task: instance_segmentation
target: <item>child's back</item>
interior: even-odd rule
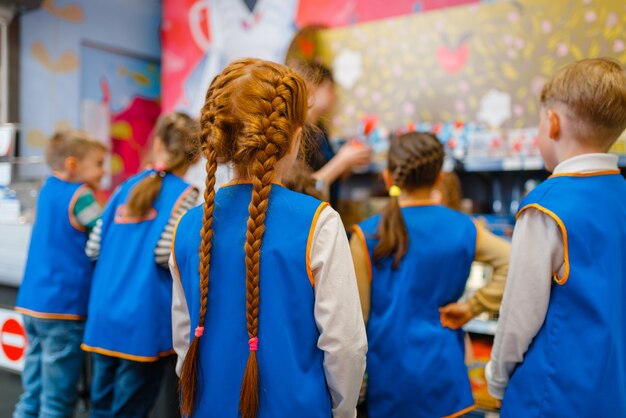
[[[105,209],[101,221],[90,236],[88,247],[90,256],[97,260],[89,303],[89,313],[82,348],[92,353],[91,416],[147,416],[157,398],[166,368],[173,350],[171,324],[172,282],[167,266],[171,251],[171,237],[175,224],[183,213],[195,203],[198,191],[181,178],[196,158],[195,138],[197,134],[197,123],[184,113],[160,115],[153,131],[152,152],[155,168],[146,170],[130,178],[120,185]]]
[[[305,81],[284,66],[256,59],[242,59],[232,63],[212,82],[202,114],[203,131],[200,138],[207,161],[207,184],[203,208],[190,211],[177,225],[171,268],[174,278],[173,316],[175,348],[179,356],[178,370],[181,377],[181,411],[183,415],[198,417],[213,416],[253,418],[270,418],[283,416],[353,418],[365,364],[366,343],[354,272],[349,262],[349,245],[339,215],[325,203],[289,190],[278,184],[296,159],[308,109]],[[217,161],[232,163],[238,181],[214,192]]]
[[[68,319],[82,319],[86,318],[93,264],[85,254],[85,247],[88,236],[84,227],[80,226],[72,215],[73,202],[84,187],[84,184],[70,182],[51,175],[45,182],[39,194],[37,205],[37,216],[32,234],[28,260],[17,303],[16,311],[43,318]]]
[[[107,205],[102,216],[101,247],[92,287],[92,296],[89,303],[89,318],[85,332],[83,349],[138,361],[154,361],[173,352],[170,327],[171,295],[171,277],[168,270],[158,266],[155,262],[154,251],[173,213],[190,192],[195,192],[191,186],[175,175],[169,173],[163,177],[160,192],[146,216],[134,217],[127,214],[127,203],[132,190],[145,178],[154,174],[153,170],[146,170],[132,177],[123,183]]]
[[[618,171],[568,175],[567,173],[550,178],[530,193],[523,202],[521,212],[531,208],[547,213],[556,221],[562,232],[565,258],[562,277],[553,277],[559,286],[553,286],[545,322],[513,375],[507,391],[503,414],[518,414],[514,407],[523,405],[525,415],[534,416],[542,413],[546,416],[622,416],[626,409],[626,306],[626,179]],[[601,361],[597,363],[589,360],[594,357]],[[551,401],[544,402],[547,396]]]
[[[77,393],[77,384],[83,360],[80,344],[83,334],[93,270],[93,264],[84,252],[88,234],[99,218],[101,209],[94,196],[93,189],[97,189],[104,173],[103,166],[105,147],[96,140],[79,131],[67,131],[56,134],[49,142],[46,151],[47,160],[53,173],[45,182],[38,197],[36,218],[32,233],[27,263],[17,300],[16,311],[23,313],[28,346],[22,379],[24,391],[14,413],[14,418],[38,416],[72,416]]]
[[[259,401],[259,418],[282,417],[286,411],[298,411],[298,417],[330,417],[331,406],[329,393],[325,382],[322,351],[316,347],[320,335],[313,316],[315,298],[311,273],[305,256],[310,238],[308,233],[301,233],[314,227],[316,218],[326,205],[315,199],[274,184],[271,191],[263,241],[260,274],[267,284],[260,286],[258,337],[263,344],[257,355],[262,384]],[[202,368],[221,379],[205,377],[199,382],[197,411],[211,411],[217,416],[238,416],[239,393],[248,355],[246,321],[245,280],[232,280],[245,277],[246,269],[243,244],[247,228],[248,208],[252,186],[248,184],[232,184],[221,188],[216,194],[213,226],[214,232],[211,258],[220,261],[211,264],[209,289],[203,336],[199,346],[199,362]],[[192,330],[196,328],[199,316],[200,286],[195,278],[199,263],[200,231],[202,227],[202,206],[189,211],[179,222],[175,243],[175,259],[189,306]],[[294,351],[293,345],[303,348]]]
[[[587,59],[565,66],[544,86],[541,98],[538,144],[547,169],[555,174],[526,196],[519,213],[512,242],[511,265],[490,363],[485,368],[491,394],[503,401],[502,417],[533,416],[566,417],[579,416],[626,417],[626,290],[626,183],[617,166],[617,157],[606,153],[626,127],[626,74],[620,63],[606,59]]]
[[[474,403],[464,361],[463,331],[443,327],[440,321],[439,308],[456,301],[462,296],[474,255],[476,243],[476,227],[468,216],[438,205],[407,206],[401,209],[409,240],[407,251],[397,269],[392,269],[393,260],[389,257],[372,263],[371,306],[367,328],[369,347],[367,362],[368,378],[368,412],[371,417],[424,417],[445,416],[471,407]],[[380,215],[362,222],[359,226],[366,240],[369,254],[373,254],[378,241],[376,237],[379,229]]]

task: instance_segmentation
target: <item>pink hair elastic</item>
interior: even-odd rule
[[[195,328],[195,334],[194,332],[195,337],[199,338],[203,336],[204,331],[204,327],[201,327],[199,326]]]
[[[258,349],[258,337],[252,337],[254,338],[250,338],[248,344],[249,342],[249,347],[250,351],[255,351],[255,353]]]
[[[166,171],[167,166],[165,165],[167,164],[160,162],[158,162],[154,164],[154,170],[159,172],[163,171]]]

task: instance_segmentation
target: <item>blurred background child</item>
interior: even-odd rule
[[[85,246],[90,232],[100,217],[101,208],[95,199],[93,191],[98,189],[104,173],[103,164],[106,147],[84,132],[72,130],[58,133],[51,138],[46,147],[46,160],[53,173],[45,182],[40,192],[37,204],[37,217],[33,228],[25,273],[19,291],[16,310],[24,315],[24,323],[28,343],[22,380],[24,391],[14,412],[14,418],[45,416],[72,417],[77,394],[77,384],[83,360],[83,353],[79,346],[83,337],[90,287],[93,271],[93,263],[85,254]]]
[[[330,202],[335,206],[338,193],[336,181],[343,176],[350,174],[354,167],[369,164],[372,153],[371,148],[362,144],[347,142],[335,153],[328,136],[327,123],[325,119],[331,112],[336,101],[335,84],[331,70],[322,64],[294,61],[289,64],[306,81],[309,94],[309,107],[307,115],[307,123],[316,129],[311,132],[312,140],[304,149],[302,158],[312,170],[312,175],[320,184],[319,189],[324,190],[328,189]]]
[[[182,180],[187,168],[197,159],[196,144],[198,125],[188,115],[177,113],[160,117],[154,130],[153,150],[154,168],[144,171],[129,179],[120,186],[106,207],[101,220],[89,239],[88,253],[97,260],[89,306],[89,317],[86,325],[83,349],[93,353],[93,368],[91,417],[144,417],[150,410],[157,396],[169,356],[173,353],[171,323],[172,283],[167,266],[170,253],[172,231],[178,219],[197,200],[197,190]]]

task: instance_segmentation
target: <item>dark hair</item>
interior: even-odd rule
[[[391,138],[388,160],[388,169],[395,185],[404,190],[410,191],[425,186],[432,186],[436,181],[443,165],[444,149],[442,145],[433,133],[412,132]],[[378,243],[374,250],[373,259],[377,261],[388,256],[394,255],[393,269],[397,268],[408,248],[409,243],[408,234],[399,203],[398,197],[391,196],[382,214],[377,235]]]
[[[323,64],[316,62],[309,62],[293,60],[294,61],[289,62],[289,67],[304,79],[308,86],[318,86],[327,81],[329,81],[334,84],[334,79],[331,70]]]
[[[260,265],[260,250],[265,227],[264,223],[277,162],[291,151],[297,130],[304,126],[307,112],[307,90],[304,81],[286,66],[262,60],[248,58],[232,62],[215,78],[209,87],[201,114],[201,145],[207,160],[206,167],[207,172],[200,249],[200,304],[198,325],[203,331],[207,304],[213,230],[212,226],[215,203],[215,174],[218,161],[226,163],[231,162],[239,171],[252,177],[252,189],[245,244],[246,284],[246,313],[250,352],[242,382],[239,406],[242,418],[253,418],[257,416],[259,396],[256,350],[252,346],[258,335]],[[181,374],[181,413],[185,416],[191,416],[195,400],[198,375],[197,370],[199,336],[195,336],[187,352]]]
[[[128,215],[134,217],[144,217],[152,207],[161,190],[163,179],[162,175],[166,172],[171,172],[197,161],[197,154],[196,149],[199,124],[185,113],[172,113],[174,114],[162,115],[157,121],[153,133],[153,139],[161,141],[169,156],[165,170],[159,175],[148,175],[132,189],[127,205]]]

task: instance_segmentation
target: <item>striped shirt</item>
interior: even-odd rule
[[[195,188],[189,192],[171,215],[168,222],[161,235],[154,252],[155,262],[160,266],[167,269],[171,252],[172,238],[174,228],[178,220],[186,211],[195,206],[199,193]],[[100,218],[91,232],[85,250],[88,257],[94,261],[97,261],[100,251],[102,228],[102,222]]]
[[[78,223],[82,226],[86,228],[89,233],[93,230],[101,216],[102,212],[102,207],[96,200],[93,191],[89,188],[83,188],[83,190],[77,199],[73,208],[73,214]]]

